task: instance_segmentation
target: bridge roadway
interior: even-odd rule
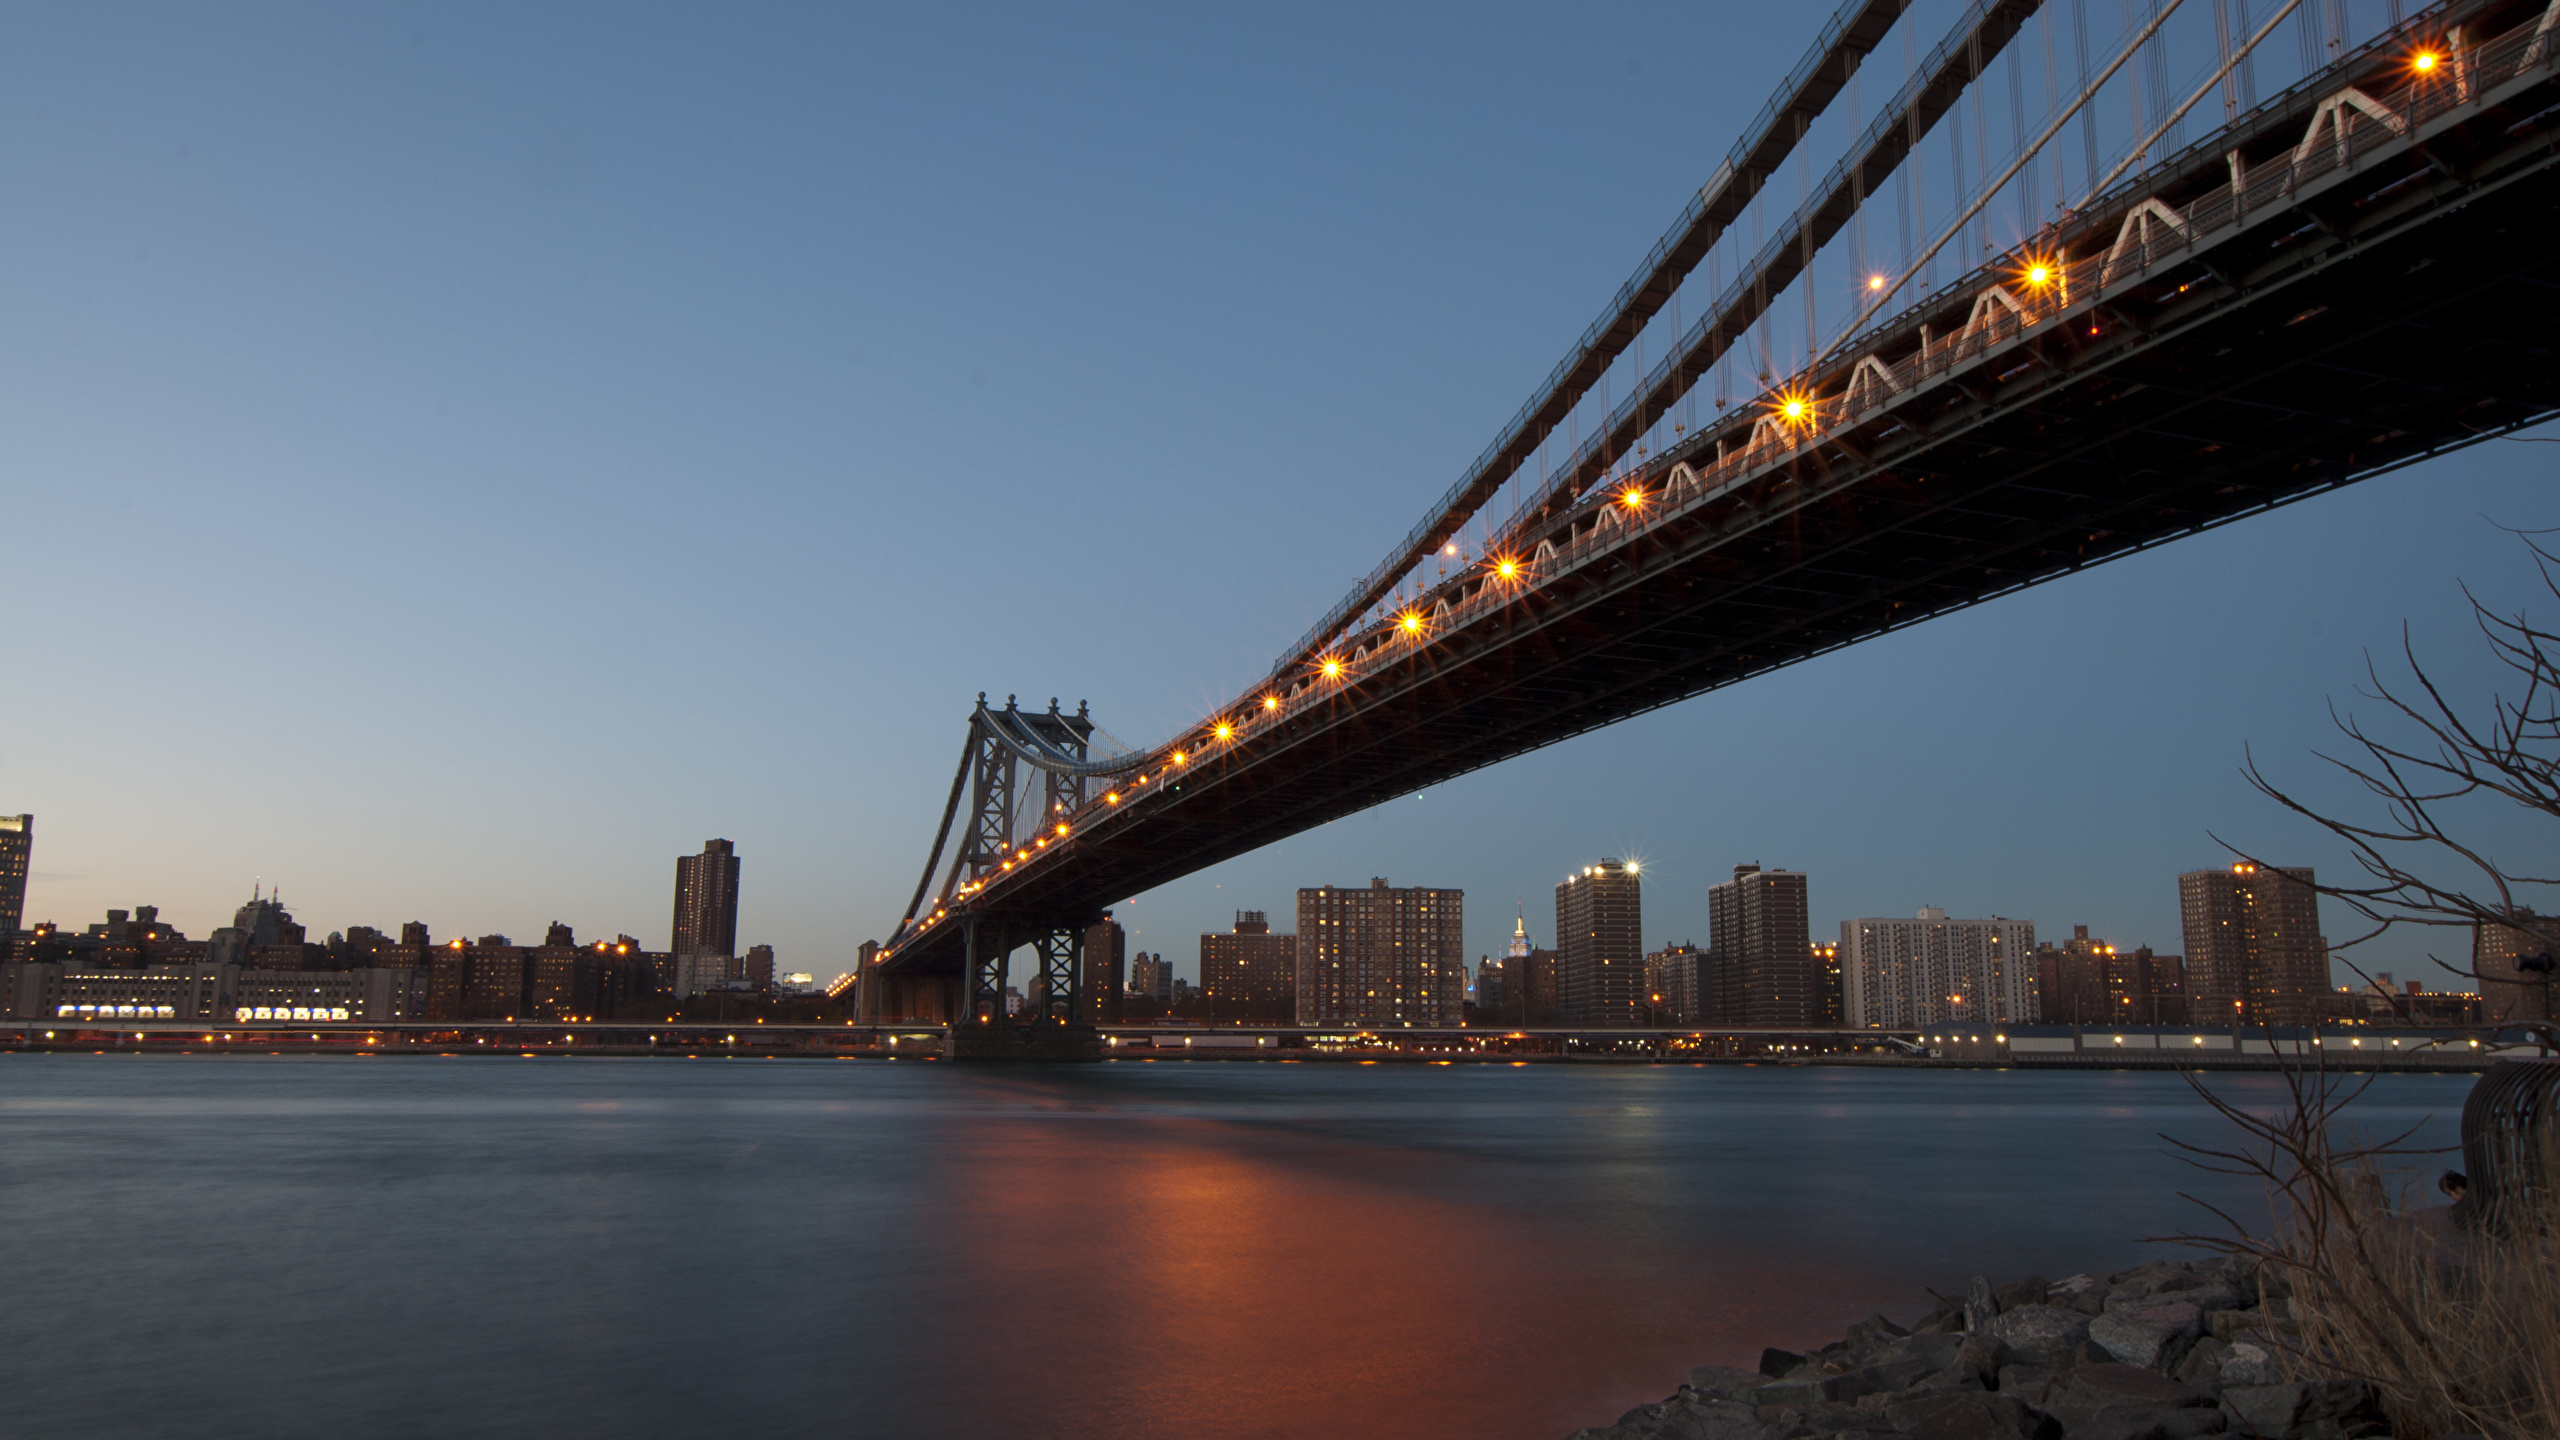
[[[913,979],[961,974],[973,929],[1083,925],[1117,901],[1304,830],[1630,716],[2139,550],[2416,463],[2560,414],[2560,29],[2560,3],[2441,4],[2083,209],[2072,223],[1875,326],[1766,406],[1741,410],[1563,508],[1532,513],[1480,564],[1231,702],[1009,861],[903,930],[881,953],[880,974]],[[2480,40],[2420,69],[2410,33],[2444,36],[2456,25]]]

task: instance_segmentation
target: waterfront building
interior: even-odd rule
[[[1301,1025],[1356,1026],[1367,1028],[1456,1026],[1462,1023],[1465,967],[1462,890],[1421,887],[1395,888],[1379,876],[1365,890],[1327,886],[1298,891],[1296,1018]]]
[[[2039,1012],[2041,1023],[2112,1026],[2184,1024],[2188,1018],[2183,957],[2175,955],[2156,955],[2146,946],[2126,953],[2101,939],[2091,939],[2084,924],[2063,945],[2039,944],[2035,955]]]
[[[1238,911],[1231,933],[1201,935],[1200,964],[1203,996],[1210,1006],[1210,1019],[1288,1020],[1295,1014],[1297,955],[1297,936],[1272,934],[1265,911]]]
[[[1816,988],[1817,1024],[1824,1027],[1838,1027],[1845,1023],[1845,1002],[1839,946],[1837,942],[1809,941],[1809,950]]]
[[[1616,1027],[1640,1025],[1645,1020],[1644,957],[1640,869],[1635,865],[1608,857],[1565,879],[1556,889],[1559,1007],[1563,1024],[1576,1027]]]
[[[1735,866],[1732,881],[1710,887],[1709,908],[1712,994],[1700,997],[1710,1019],[1722,1025],[1804,1028],[1819,1024],[1820,1008],[1809,934],[1808,876],[1783,869],[1763,870],[1757,863]]]
[[[1845,1022],[1849,1027],[1897,1029],[1966,1021],[1989,1024],[2023,1024],[2036,1020],[2033,923],[2002,918],[1950,920],[1939,907],[1923,907],[1913,919],[1866,918],[1842,921],[1841,940]]]
[[[27,880],[30,872],[33,834],[32,814],[0,816],[0,954],[4,954],[8,943],[23,926]]]
[[[1095,1025],[1117,1023],[1122,1017],[1122,993],[1125,980],[1126,931],[1106,910],[1101,919],[1087,929],[1084,939],[1082,987],[1083,1023]]]
[[[1684,941],[1645,955],[1645,983],[1653,1024],[1694,1024],[1701,1020],[1700,983],[1704,975],[1706,952],[1693,943]]]
[[[1130,960],[1128,987],[1129,995],[1169,1005],[1174,997],[1174,979],[1170,962],[1161,955],[1140,951]]]
[[[684,987],[686,959],[701,956],[730,957],[736,955],[740,861],[729,839],[708,840],[700,854],[678,857],[669,952],[679,965],[679,995],[690,995],[695,990]],[[707,973],[697,966],[690,974]]]
[[[2314,871],[2307,867],[2264,867],[2244,860],[2227,868],[2187,872],[2178,878],[2192,1024],[2296,1025],[2313,1023],[2329,990],[2327,948],[2319,926]]]
[[[2554,951],[2560,949],[2560,921],[2520,906],[2507,912],[2514,923],[2474,926],[2472,969],[2480,987],[2483,1017],[2492,1024],[2553,1020]]]
[[[1475,1003],[1478,1015],[1489,1020],[1499,1015],[1505,1007],[1505,962],[1486,956],[1480,958],[1475,977]]]

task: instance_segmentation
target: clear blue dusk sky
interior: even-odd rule
[[[21,5],[0,22],[0,615],[0,809],[39,817],[30,917],[77,924],[144,902],[201,936],[264,878],[317,934],[356,923],[533,936],[551,919],[665,944],[673,857],[719,835],[744,855],[742,937],[823,978],[891,924],[916,876],[976,692],[1089,700],[1115,734],[1147,743],[1234,694],[1415,520],[1581,332],[1811,38],[1826,8],[1639,3],[1606,7],[341,6]],[[1345,821],[1136,899],[1136,944],[1196,966],[1196,934],[1242,906],[1289,913],[1297,885],[1369,879],[1464,887],[1474,948],[1497,950],[1520,901],[1545,940],[1558,877],[1605,854],[1646,860],[1648,940],[1705,939],[1705,889],[1739,859],[1810,871],[1816,928],[1930,904],[2176,948],[2175,873],[2226,859],[2207,832],[2332,870],[2340,857],[2242,784],[2244,746],[2292,778],[2405,616],[2463,686],[2483,687],[2457,581],[2518,601],[2529,577],[2501,524],[2560,526],[2551,445],[2498,443],[1663,711]]]

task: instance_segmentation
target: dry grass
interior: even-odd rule
[[[2188,1077],[2203,1097],[2248,1138],[2228,1151],[2172,1142],[2204,1169],[2262,1178],[2273,1203],[2274,1225],[2260,1237],[2216,1209],[2232,1233],[2176,1239],[2257,1260],[2262,1288],[2272,1295],[2288,1292],[2301,1343],[2286,1361],[2301,1378],[2351,1377],[2372,1383],[2400,1440],[2482,1434],[2493,1440],[2560,1440],[2560,1213],[2517,1214],[2501,1234],[2470,1233],[2449,1223],[2443,1211],[2392,1205],[2387,1177],[2424,1152],[2405,1148],[2407,1133],[2375,1145],[2355,1142],[2339,1116],[2374,1077],[2350,1081],[2313,1062],[2285,1071],[2289,1101],[2267,1116],[2249,1112]]]

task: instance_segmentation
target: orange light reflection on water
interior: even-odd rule
[[[1458,1436],[1549,1440],[1668,1394],[1700,1363],[1753,1364],[1763,1344],[1814,1344],[1859,1315],[1857,1277],[1815,1259],[1758,1257],[1747,1243],[1702,1242],[1667,1254],[1626,1254],[1550,1214],[1434,1193],[1457,1177],[1448,1158],[1189,1118],[1081,1121],[975,1119],[948,1172],[945,1245],[955,1266],[938,1315],[973,1356],[971,1412],[1039,1419],[1041,1433],[1072,1437]]]

